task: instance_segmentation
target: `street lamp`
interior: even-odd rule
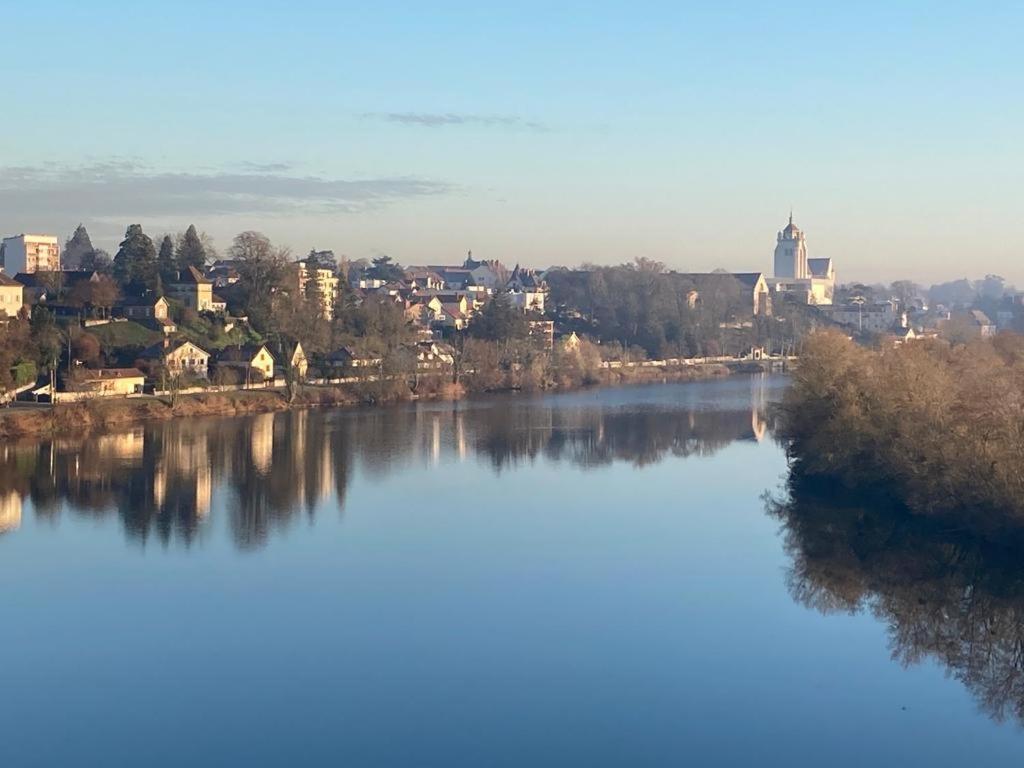
[[[850,303],[858,305],[858,332],[862,334],[862,324],[863,306],[866,302],[865,298],[861,295],[858,295],[851,298]]]

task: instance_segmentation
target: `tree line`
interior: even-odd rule
[[[915,514],[946,517],[974,531],[993,532],[1024,526],[1024,474],[1020,458],[1024,453],[1024,336],[1005,331],[992,338],[954,345],[940,340],[920,340],[875,351],[856,345],[840,332],[814,332],[804,343],[802,353],[780,411],[780,435],[786,440],[794,474],[835,479],[846,487],[873,491],[900,502]]]

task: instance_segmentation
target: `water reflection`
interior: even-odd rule
[[[782,520],[787,549],[792,561],[788,579],[794,599],[823,613],[870,611],[888,627],[892,657],[906,666],[935,658],[972,693],[985,713],[999,722],[1008,718],[1024,723],[1024,542],[1004,538],[995,541],[979,539],[945,523],[913,517],[880,503],[857,503],[838,490],[805,484],[793,488],[785,501],[769,500],[769,510]]]
[[[241,548],[256,548],[302,515],[314,516],[321,501],[333,499],[333,507],[343,511],[349,482],[356,471],[380,478],[406,466],[433,466],[445,462],[483,460],[497,472],[537,457],[587,468],[625,461],[641,468],[667,457],[708,456],[736,440],[759,441],[765,437],[765,382],[756,380],[722,409],[692,399],[693,391],[677,387],[658,390],[662,397],[611,402],[577,397],[513,398],[356,411],[298,411],[235,419],[170,421],[83,440],[61,439],[0,445],[0,532],[18,529],[24,499],[30,498],[35,515],[56,520],[62,514],[103,516],[117,515],[131,540],[189,544],[202,534],[212,509],[224,510],[234,542]]]

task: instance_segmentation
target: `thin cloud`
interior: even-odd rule
[[[353,213],[405,200],[451,193],[454,187],[446,182],[404,176],[350,180],[296,175],[275,171],[283,164],[252,164],[252,172],[157,172],[133,160],[112,159],[81,165],[46,164],[0,167],[0,209],[10,218],[95,219],[129,219],[135,217],[170,217],[227,215],[322,214]]]
[[[497,115],[454,113],[390,112],[363,113],[364,119],[381,121],[405,125],[425,127],[464,126],[476,126],[537,131],[548,131],[547,126],[540,122],[528,120],[522,117],[513,115]]]
[[[291,163],[281,162],[268,162],[264,163],[247,161],[244,161],[238,164],[238,168],[244,172],[253,173],[282,173],[291,170],[293,167]]]

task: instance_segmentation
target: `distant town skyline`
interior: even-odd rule
[[[1015,36],[1024,12],[1010,3],[987,6],[984,13],[921,2],[826,8],[808,2],[712,7],[654,3],[617,9],[579,3],[487,8],[442,3],[428,11],[398,3],[345,7],[310,2],[258,7],[184,2],[156,11],[106,0],[83,6],[65,1],[5,9],[5,98],[11,108],[0,129],[0,235],[39,231],[66,239],[81,221],[99,245],[113,251],[128,224],[139,223],[153,236],[195,223],[223,251],[239,230],[258,229],[299,255],[315,247],[362,259],[385,253],[404,263],[447,262],[471,249],[477,256],[536,266],[619,263],[643,256],[682,271],[771,270],[775,238],[792,208],[811,257],[836,260],[839,282],[912,279],[925,283],[997,273],[1019,286],[1024,280],[1018,256],[1024,232],[1017,210],[1021,63]]]

